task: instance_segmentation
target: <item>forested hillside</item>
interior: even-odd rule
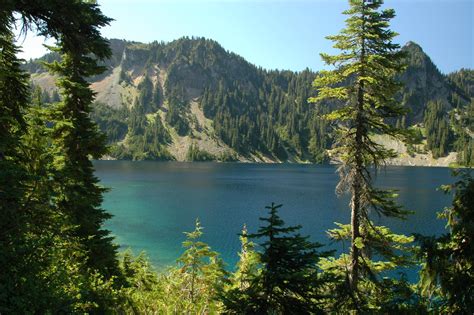
[[[169,43],[157,42],[147,44],[111,39],[112,57],[103,64],[108,68],[105,73],[91,78],[92,88],[98,93],[93,118],[107,135],[112,148],[111,158],[142,160],[218,160],[318,162],[327,161],[333,140],[333,127],[320,118],[338,104],[328,102],[315,106],[307,101],[312,92],[311,83],[317,74],[309,70],[299,72],[267,70],[252,65],[236,54],[227,51],[214,41],[202,38],[182,38]],[[430,59],[417,44],[410,42],[405,45],[407,69],[400,77],[405,86],[398,97],[410,112],[393,123],[403,127],[414,127],[422,143],[407,148],[408,155],[423,154],[430,150],[435,158],[445,156],[452,151],[459,151],[459,163],[470,164],[473,144],[472,133],[469,129],[468,112],[472,104],[472,70],[465,70],[445,76],[436,67]],[[32,75],[33,84],[42,89],[45,103],[58,100],[51,76],[43,71],[39,61],[52,61],[58,56],[50,53],[39,60],[28,62],[25,66]],[[429,104],[438,103],[438,110]],[[190,154],[197,149],[201,154]]]

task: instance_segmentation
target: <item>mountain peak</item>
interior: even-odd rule
[[[406,47],[412,47],[417,48],[422,50],[421,46],[415,42],[413,41],[409,41],[403,46]]]
[[[414,53],[426,55],[426,54],[421,46],[415,42],[412,41],[408,41],[402,48],[402,50],[408,51],[412,53]]]

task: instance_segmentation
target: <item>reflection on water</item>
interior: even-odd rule
[[[172,264],[182,251],[181,244],[184,238],[183,232],[192,230],[197,217],[204,227],[204,240],[220,253],[231,266],[235,263],[240,245],[237,234],[245,223],[251,232],[257,230],[259,217],[264,215],[264,207],[272,202],[285,204],[280,213],[287,224],[303,224],[303,233],[310,235],[313,240],[328,244],[325,231],[334,227],[334,222],[349,223],[348,197],[337,198],[334,192],[338,179],[335,166],[323,165],[206,163],[142,162],[118,161],[96,161],[96,173],[104,185],[113,189],[105,195],[104,208],[115,216],[106,224],[116,237],[117,243],[124,247],[130,247],[136,252],[145,250],[156,265]],[[436,219],[436,213],[450,203],[450,198],[435,190],[439,185],[453,182],[448,169],[442,168],[408,167],[388,167],[377,179],[378,186],[399,189],[399,202],[416,213],[406,221],[374,217],[376,223],[388,225],[397,233],[411,234],[415,232],[429,235],[443,233],[444,223]]]

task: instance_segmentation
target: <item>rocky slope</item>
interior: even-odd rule
[[[96,92],[97,110],[93,117],[108,135],[113,158],[139,159],[212,160],[233,160],[263,162],[319,162],[324,160],[331,143],[331,128],[319,118],[321,113],[330,110],[309,105],[306,100],[312,93],[310,84],[316,74],[310,71],[296,73],[288,71],[268,71],[256,67],[237,55],[225,50],[213,40],[183,38],[172,42],[144,44],[111,39],[112,58],[104,63],[108,70],[104,74],[90,79],[91,86]],[[471,101],[470,86],[466,87],[451,77],[443,76],[417,43],[409,42],[403,48],[407,53],[408,68],[401,77],[405,85],[399,99],[411,110],[400,122],[407,127],[414,126],[422,127],[426,105],[429,101],[438,100],[443,103],[446,115],[455,108],[463,108]],[[417,153],[413,156],[406,154],[406,147],[384,138],[380,140],[398,150],[401,156],[392,163],[412,165],[448,165],[456,160],[456,154],[452,153],[442,159],[433,159],[429,153]],[[50,96],[55,92],[54,78],[41,68],[37,60],[24,65],[32,74],[32,82]],[[59,57],[51,54],[40,59],[51,60]],[[335,104],[326,104],[329,108]]]

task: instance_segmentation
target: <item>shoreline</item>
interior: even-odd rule
[[[168,163],[191,164],[195,163],[198,164],[237,164],[272,165],[295,165],[318,166],[318,165],[325,166],[330,165],[337,166],[341,164],[334,162],[322,163],[300,162],[289,161],[277,162],[269,162],[251,161],[247,160],[243,161],[188,161],[166,160],[131,160],[125,159],[103,158],[100,159],[94,159],[91,161],[112,161],[135,162],[144,162],[151,163],[155,162],[162,163]],[[380,169],[387,167],[397,167],[401,166],[406,167],[414,167],[437,168],[464,169],[473,169],[473,167],[465,166],[454,164],[447,165],[439,164],[431,165],[433,164],[420,164],[400,163],[389,161],[386,165],[382,165]]]

